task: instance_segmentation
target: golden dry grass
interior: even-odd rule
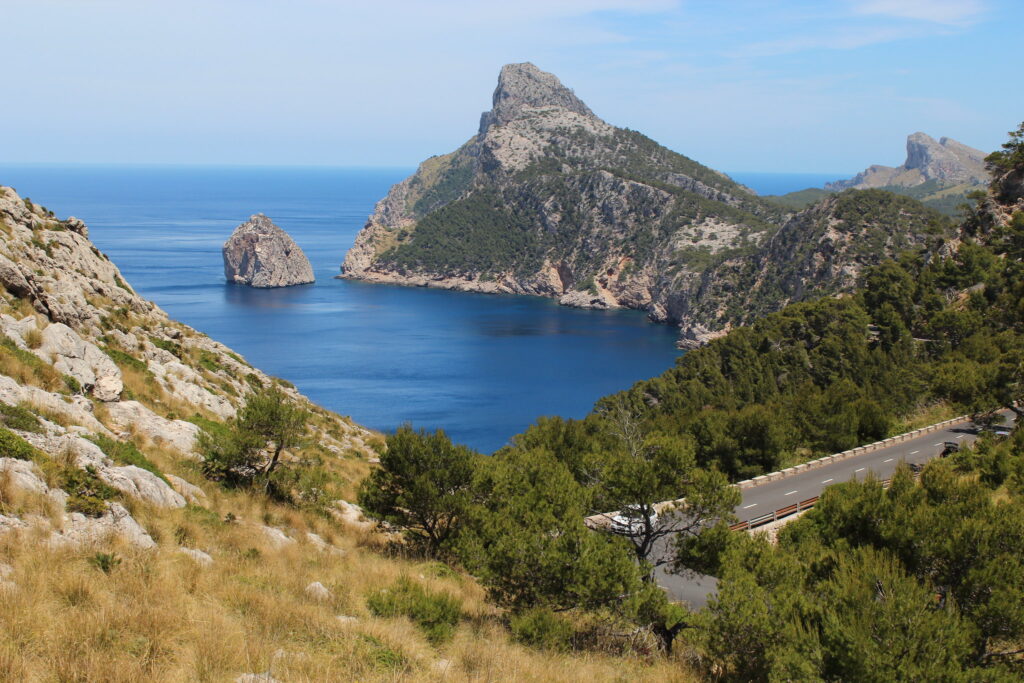
[[[245,494],[206,486],[209,509],[156,510],[136,503],[127,505],[160,545],[158,551],[137,551],[117,544],[75,551],[47,549],[45,544],[12,535],[0,536],[0,560],[16,568],[10,579],[17,588],[0,588],[0,681],[225,681],[244,673],[269,671],[281,681],[518,681],[693,680],[678,661],[595,653],[560,654],[528,649],[511,641],[497,611],[485,602],[483,590],[469,577],[442,572],[435,563],[390,557],[375,549],[378,543],[324,518],[306,514]],[[365,596],[402,578],[408,577],[432,589],[447,591],[461,600],[464,617],[452,641],[435,649],[408,619],[376,619],[366,610]],[[116,552],[123,561],[107,575],[87,560],[98,551]],[[297,542],[277,549],[260,526],[268,523],[286,530]],[[178,551],[179,546],[202,549],[215,557],[214,565],[203,568]],[[311,581],[321,581],[333,597],[321,603],[306,596],[304,589]],[[305,540],[307,531],[317,532],[340,552],[321,552]],[[355,622],[340,622],[338,615],[357,617]],[[230,511],[236,521],[223,521]]]

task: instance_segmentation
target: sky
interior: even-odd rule
[[[475,133],[481,112],[488,109],[500,66],[525,60],[555,74],[608,123],[638,130],[676,151],[723,171],[853,173],[873,164],[899,165],[905,157],[905,136],[918,130],[991,151],[1024,119],[1019,50],[1024,1],[1017,0],[476,0],[0,0],[7,95],[0,111],[0,163],[93,163],[413,166],[426,157],[451,151]]]

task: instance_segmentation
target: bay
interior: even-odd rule
[[[87,222],[94,243],[114,260],[132,285],[171,315],[235,349],[262,370],[290,381],[313,400],[373,428],[388,431],[405,422],[430,429],[444,428],[454,440],[490,453],[541,415],[584,416],[598,398],[665,371],[677,357],[674,328],[649,323],[642,313],[627,311],[585,311],[566,308],[542,298],[486,295],[360,283],[335,279],[341,260],[378,199],[411,169],[0,165],[0,181],[64,217],[72,214]],[[235,226],[257,212],[263,212],[292,235],[311,260],[317,280],[315,284],[275,290],[256,290],[224,283],[220,248]]]

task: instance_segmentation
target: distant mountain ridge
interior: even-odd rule
[[[846,189],[861,189],[895,187],[913,187],[932,181],[945,186],[964,185],[986,185],[990,179],[984,163],[985,153],[947,137],[941,137],[938,141],[923,132],[916,132],[907,137],[907,158],[903,165],[898,167],[874,165],[850,179],[825,184],[825,190],[840,191]]]

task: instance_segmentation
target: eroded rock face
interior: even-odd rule
[[[665,148],[635,131],[617,128],[602,120],[554,75],[525,63],[505,65],[500,72],[490,111],[483,113],[478,133],[455,152],[423,161],[416,173],[392,188],[376,207],[342,264],[342,276],[370,281],[493,293],[530,294],[554,298],[564,305],[592,308],[639,308],[672,323],[670,299],[691,285],[700,263],[726,251],[760,245],[782,220],[781,211],[724,175]]]
[[[864,189],[886,187],[913,187],[933,180],[943,186],[970,185],[986,185],[990,179],[984,163],[985,153],[947,137],[936,140],[924,133],[918,132],[907,137],[907,157],[903,165],[896,167],[874,165],[850,179],[826,184],[825,189],[837,191],[848,189]]]
[[[256,214],[235,229],[223,248],[225,276],[229,282],[260,288],[269,288],[311,283],[314,279],[312,267],[302,250],[287,233],[262,214]]]

